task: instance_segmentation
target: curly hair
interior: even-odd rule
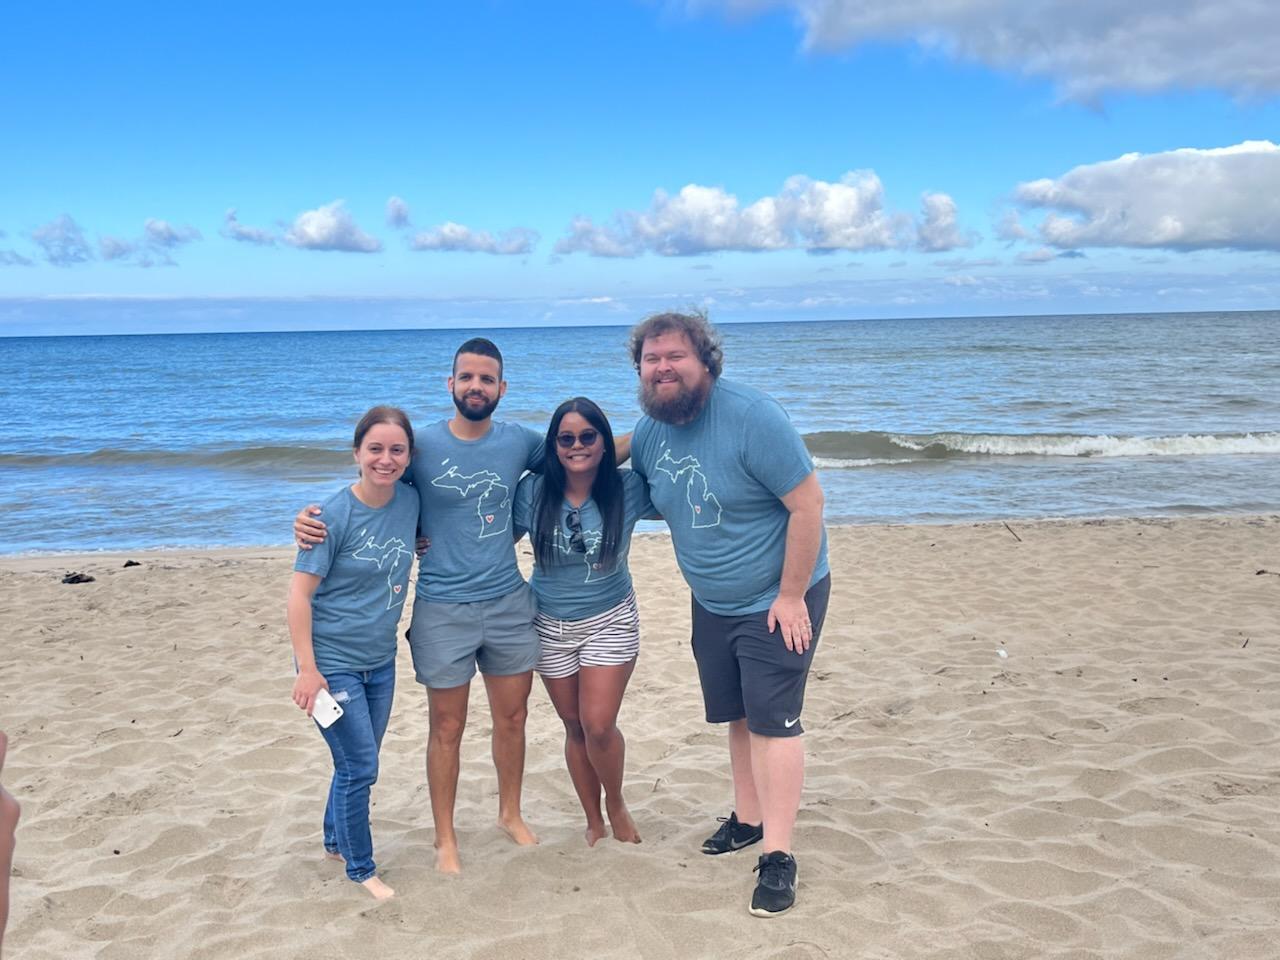
[[[633,365],[639,370],[644,341],[649,338],[673,332],[683,333],[713,378],[718,378],[722,370],[723,358],[721,338],[704,311],[698,310],[691,313],[665,312],[652,315],[643,320],[632,329],[629,342]]]

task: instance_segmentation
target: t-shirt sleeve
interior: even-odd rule
[[[528,427],[522,427],[526,434],[526,438],[529,445],[529,449],[526,468],[535,473],[541,473],[545,459],[545,452],[544,439],[542,435]]]
[[[326,523],[326,536],[322,542],[313,546],[311,550],[298,550],[294,566],[295,571],[313,574],[323,578],[328,575],[346,531],[350,512],[343,508],[341,498],[332,498],[324,502],[320,519]]]
[[[814,465],[802,438],[781,406],[774,400],[764,400],[753,405],[746,419],[743,437],[743,461],[748,472],[775,495],[781,498],[791,491],[814,470]]]
[[[632,433],[630,456],[628,463],[629,468],[640,477],[647,480],[648,473],[646,469],[645,458],[648,434],[647,424],[644,420],[636,425]]]
[[[623,469],[619,471],[622,477],[624,492],[624,518],[627,525],[632,525],[639,519],[659,519],[661,516],[652,504],[646,479],[635,471]]]
[[[516,539],[531,531],[534,491],[534,485],[536,481],[536,475],[528,474],[519,482],[513,504],[513,522]]]

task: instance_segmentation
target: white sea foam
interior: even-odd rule
[[[922,451],[938,445],[950,452],[999,456],[1104,457],[1189,456],[1240,454],[1280,454],[1280,432],[1231,435],[1185,435],[1150,437],[1047,435],[1018,436],[950,433],[925,436],[889,435],[892,442],[906,449]]]

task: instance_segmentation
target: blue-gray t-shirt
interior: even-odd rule
[[[599,561],[603,523],[601,513],[593,499],[588,498],[578,510],[585,549],[583,554],[571,548],[572,533],[565,519],[574,508],[566,501],[561,502],[559,529],[552,535],[557,552],[554,564],[545,567],[536,562],[530,583],[541,614],[563,620],[579,620],[597,615],[621,603],[633,589],[627,561],[632,533],[637,519],[656,516],[644,479],[631,470],[621,470],[624,497],[622,534],[615,560],[610,569],[603,569]],[[542,476],[530,475],[522,480],[517,491],[514,519],[517,534],[532,532],[535,521],[534,506],[543,480]]]
[[[540,469],[544,454],[542,435],[522,425],[492,421],[488,432],[479,440],[467,441],[454,437],[446,420],[431,425],[417,435],[411,469],[405,473],[418,492],[420,503],[420,528],[431,544],[419,564],[418,595],[431,602],[457,603],[481,601],[503,596],[522,585],[513,542],[512,511],[517,483],[527,469]]]
[[[322,516],[327,526],[326,539],[309,550],[299,550],[294,566],[295,571],[319,575],[322,579],[312,598],[312,642],[318,671],[371,671],[394,659],[396,652],[396,629],[408,591],[418,513],[418,501],[409,488],[396,484],[392,500],[379,509],[364,505],[347,486],[322,504]]]
[[[645,416],[637,423],[632,440],[632,466],[647,479],[651,499],[670,527],[677,561],[696,599],[706,610],[726,616],[766,611],[779,593],[789,512],[781,500],[815,469],[799,434],[778,402],[759,390],[718,379],[699,417],[685,425],[670,425]],[[829,573],[825,528],[810,586]]]

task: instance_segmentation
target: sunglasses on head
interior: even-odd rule
[[[599,432],[593,429],[587,429],[576,435],[568,431],[558,433],[556,437],[557,444],[564,449],[570,449],[578,442],[584,447],[590,447],[594,445],[599,437]]]
[[[566,515],[565,521],[571,533],[569,544],[572,551],[579,553],[585,553],[586,549],[581,522],[579,509],[572,509]]]

